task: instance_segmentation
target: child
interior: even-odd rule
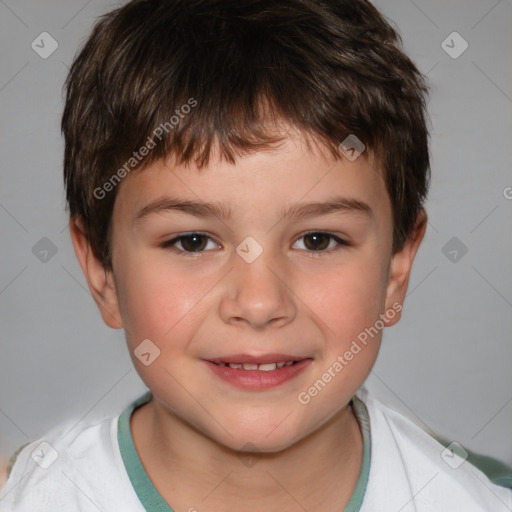
[[[106,325],[124,329],[133,364],[149,390],[118,415],[102,421],[82,422],[70,431],[65,424],[21,449],[12,460],[9,478],[0,498],[3,512],[281,511],[498,512],[512,509],[512,491],[493,483],[455,447],[447,449],[406,418],[374,399],[362,386],[378,356],[383,328],[399,322],[413,261],[425,233],[429,159],[424,77],[400,49],[398,35],[367,0],[257,0],[246,2],[223,0],[135,0],[103,17],[70,69],[62,126],[66,144],[64,172],[73,246]]]

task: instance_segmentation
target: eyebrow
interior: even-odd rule
[[[222,203],[216,202],[201,202],[185,200],[168,197],[164,197],[151,202],[142,208],[134,217],[134,221],[142,219],[152,214],[169,211],[177,211],[182,212],[199,217],[208,217],[213,216],[227,219],[231,218],[231,211],[230,207]]]
[[[356,199],[341,197],[335,197],[324,202],[294,203],[282,209],[280,213],[282,218],[290,220],[297,220],[306,218],[334,213],[350,213],[361,214],[371,219],[374,219],[374,212],[368,204]],[[186,213],[198,217],[204,218],[213,216],[224,219],[230,219],[232,211],[229,205],[218,202],[202,202],[185,200],[168,197],[164,197],[151,202],[138,211],[134,218],[134,222],[142,219],[152,214],[170,211],[176,211]]]
[[[325,215],[333,213],[350,213],[361,214],[371,219],[374,219],[374,213],[370,206],[366,203],[357,199],[341,197],[336,197],[323,202],[299,203],[293,204],[286,208],[281,210],[281,216],[286,219],[294,219],[296,220],[316,216]]]

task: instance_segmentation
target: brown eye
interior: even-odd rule
[[[323,253],[330,254],[341,248],[340,246],[344,246],[349,247],[349,243],[330,233],[326,232],[310,232],[305,234],[296,241],[293,248],[303,249],[310,253]],[[296,247],[297,243],[298,245],[302,239],[304,248]]]
[[[210,242],[216,246],[216,244],[207,235],[199,233],[192,233],[185,235],[181,235],[171,240],[166,241],[159,245],[160,247],[173,250],[177,252],[187,254],[204,252]]]
[[[329,246],[329,242],[332,237],[324,233],[313,233],[304,236],[305,244],[306,247],[311,250],[324,250]]]
[[[202,235],[194,235],[184,236],[180,238],[182,246],[187,252],[195,252],[202,251],[206,245],[206,237]]]

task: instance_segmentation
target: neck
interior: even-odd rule
[[[266,510],[317,510],[321,505],[324,512],[343,510],[350,499],[357,482],[362,463],[363,443],[359,426],[351,407],[347,405],[318,429],[286,449],[276,453],[241,454],[217,443],[159,406],[154,400],[137,409],[132,415],[131,429],[136,449],[143,465],[155,487],[167,503],[176,510],[221,510],[228,512],[241,509],[248,512]]]

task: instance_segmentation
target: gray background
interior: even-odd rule
[[[512,8],[510,0],[378,0],[375,5],[398,26],[407,52],[431,81],[433,87],[429,108],[432,122],[432,186],[427,207],[430,220],[426,238],[417,256],[401,323],[385,331],[382,352],[367,385],[375,394],[415,419],[468,448],[499,458],[512,466],[512,342],[512,228],[512,179],[512,63],[510,59]],[[61,88],[73,56],[89,32],[95,17],[115,7],[119,3],[94,0],[57,1],[0,0],[0,84],[2,185],[0,192],[1,251],[0,284],[0,310],[2,326],[0,370],[0,455],[7,456],[21,444],[68,418],[79,420],[119,412],[145,389],[130,361],[122,332],[105,327],[89,292],[72,247],[67,227],[62,179],[63,144],[59,126],[63,103]],[[58,43],[58,49],[44,60],[30,46],[42,32],[48,32]],[[458,58],[451,58],[441,44],[454,30],[470,45]],[[461,50],[460,39],[447,38],[451,53]]]

